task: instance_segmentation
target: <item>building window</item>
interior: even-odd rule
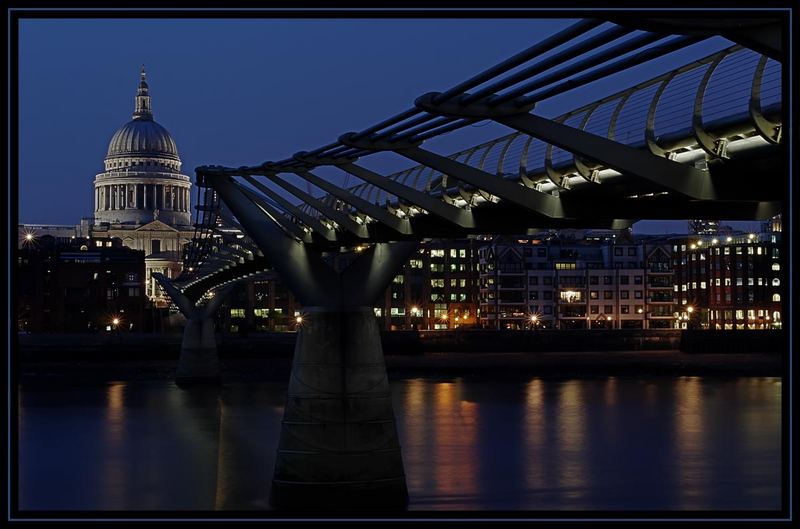
[[[634,283],[635,285],[639,285],[643,284],[643,277],[641,276],[634,276]]]
[[[553,282],[553,278],[550,276],[547,276],[543,277],[543,285],[548,286],[552,286]]]
[[[629,299],[629,291],[621,291],[620,294],[620,298],[623,299]]]
[[[543,309],[544,314],[552,314],[552,306],[548,305],[546,306],[544,306]]]
[[[589,294],[590,295],[590,299],[599,299],[599,291],[593,290],[591,290]]]
[[[161,250],[161,241],[158,239],[153,239],[151,242],[151,254],[155,254],[160,252]]]
[[[605,290],[604,293],[603,299],[610,300],[608,299],[613,299],[613,292],[611,291]]]
[[[459,252],[459,257],[461,258],[465,258],[467,257],[466,253],[466,249],[460,249]]]
[[[134,273],[130,273],[126,274],[126,280],[129,281],[137,281],[138,279],[138,274]]]
[[[614,255],[617,256],[622,256],[623,254],[623,248],[619,247],[615,247],[614,250]]]
[[[581,292],[577,291],[568,290],[560,292],[560,300],[570,303],[575,302],[581,302]]]
[[[442,249],[435,249],[430,251],[430,256],[433,257],[444,257],[445,255],[444,250]]]
[[[780,286],[780,280],[778,278],[774,278],[772,281],[772,286]]]
[[[604,308],[604,313],[607,314],[612,314],[613,312],[613,306],[611,305],[605,305]]]
[[[590,307],[590,313],[593,314],[599,314],[599,306],[597,305],[593,305],[591,306]]]
[[[637,299],[643,299],[643,291],[639,290],[635,290],[637,291],[634,291],[634,298]]]
[[[603,277],[603,283],[604,285],[608,285],[612,284],[613,278],[613,276],[611,276],[607,275]]]
[[[773,271],[780,271],[780,265],[777,263],[773,263],[771,267]]]
[[[234,308],[230,309],[230,316],[233,318],[244,318],[245,316],[245,309],[241,308]]]
[[[628,314],[630,313],[630,309],[629,305],[621,305],[621,313],[624,314]]]
[[[538,291],[530,291],[529,294],[529,299],[532,300],[537,300],[539,299],[539,295]]]
[[[629,283],[630,277],[627,275],[623,275],[619,277],[620,283],[620,284],[624,285],[628,285]]]
[[[589,279],[590,284],[593,285],[598,285],[599,283],[599,277],[597,276],[590,276]]]

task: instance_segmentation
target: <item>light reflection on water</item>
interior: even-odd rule
[[[410,379],[391,382],[412,510],[707,510],[780,509],[781,384],[778,378],[703,379],[695,378],[609,379],[501,381]],[[216,388],[181,390],[171,384],[112,384],[107,386],[46,388],[24,387],[19,390],[20,508],[34,510],[266,510],[286,388],[285,383],[237,384]]]

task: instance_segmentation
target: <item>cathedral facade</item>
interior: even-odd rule
[[[193,236],[191,197],[192,186],[190,177],[181,173],[181,163],[176,144],[169,132],[154,120],[151,99],[144,69],[142,68],[132,119],[117,130],[111,139],[104,162],[104,171],[94,177],[94,212],[92,224],[87,228],[92,237],[120,237],[124,246],[145,251],[146,280],[145,293],[158,306],[169,306],[169,301],[151,274],[158,272],[163,273],[168,277],[175,277],[181,272],[183,247]]]

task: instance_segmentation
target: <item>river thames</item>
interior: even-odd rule
[[[781,379],[768,377],[608,377],[569,379],[538,378],[492,381],[473,378],[408,378],[392,380],[391,385],[410,498],[409,510],[572,511],[645,510],[692,511],[717,510],[780,510],[781,504]],[[22,384],[19,389],[19,506],[22,511],[69,510],[192,510],[269,510],[268,498],[286,391],[286,383],[231,383],[218,388],[182,389],[167,381],[138,381],[83,386],[45,383]]]

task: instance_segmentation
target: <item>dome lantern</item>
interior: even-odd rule
[[[146,74],[144,65],[142,65],[140,75],[140,81],[135,100],[135,111],[133,115],[133,120],[152,120],[153,118],[151,103],[151,99],[149,95],[149,88],[146,81]]]

